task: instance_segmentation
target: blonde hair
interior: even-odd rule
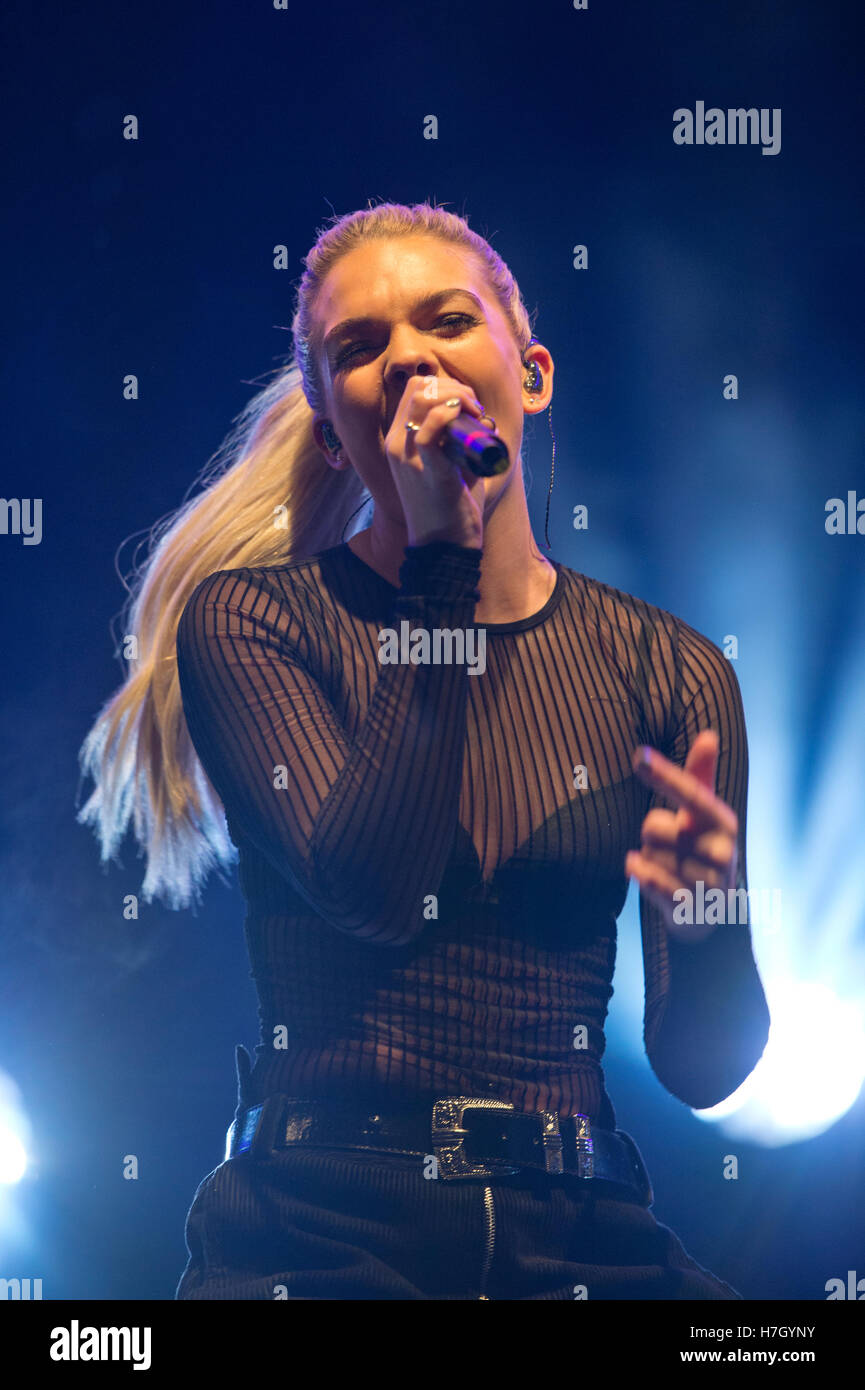
[[[76,819],[95,828],[103,863],[115,858],[130,822],[147,863],[140,895],[146,903],[158,896],[175,910],[197,904],[209,871],[234,863],[238,854],[230,839],[222,804],[197,757],[184,718],[177,667],[176,636],[180,615],[197,584],[219,570],[278,565],[307,558],[339,542],[351,518],[372,499],[355,471],[330,468],[312,436],[313,415],[326,409],[312,318],[318,292],[333,264],[366,239],[429,234],[474,254],[512,329],[522,357],[532,338],[531,324],[517,284],[503,260],[461,217],[440,206],[381,203],[326,222],[304,262],[292,324],[293,357],[235,418],[234,427],[193,484],[202,491],[152,528],[148,556],[125,583],[130,594],[121,612],[128,675],[100,711],[79,752],[82,774],[92,777],[96,786]]]

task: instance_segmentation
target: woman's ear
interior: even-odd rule
[[[325,456],[330,466],[338,470],[342,470],[349,466],[349,460],[344,456],[343,447],[330,421],[325,418],[316,417],[313,422],[313,431],[316,443],[319,448]]]
[[[535,342],[527,350],[523,359],[523,408],[525,413],[530,414],[540,413],[549,405],[553,392],[554,363],[550,353],[542,344]]]

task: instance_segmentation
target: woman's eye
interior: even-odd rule
[[[359,344],[343,350],[336,356],[335,365],[338,368],[352,357],[356,352],[365,350],[366,345]]]
[[[447,326],[455,326],[460,323],[470,324],[478,322],[472,315],[461,313],[452,313],[442,316],[436,323],[443,324]]]
[[[465,313],[449,313],[438,318],[435,323],[435,327],[458,329],[477,323],[477,319],[472,315]],[[353,358],[356,354],[371,351],[371,344],[359,343],[344,349],[338,354],[334,365],[337,369]]]

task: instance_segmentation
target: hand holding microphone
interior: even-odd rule
[[[478,477],[495,476],[506,471],[511,464],[506,444],[494,433],[495,421],[485,415],[479,419],[462,412],[447,425],[439,445],[452,462],[465,465]],[[452,397],[446,404],[450,405],[457,400]],[[484,420],[491,420],[491,425],[484,424]]]
[[[470,388],[451,378],[437,377],[434,397],[429,394],[431,377],[416,375],[409,379],[385,440],[385,450],[406,519],[409,545],[419,545],[438,539],[480,549],[483,539],[483,478],[502,471],[509,466],[507,447],[482,420],[489,420]]]

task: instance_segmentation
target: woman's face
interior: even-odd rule
[[[319,363],[325,396],[325,410],[316,419],[316,438],[322,448],[319,420],[329,418],[343,445],[340,461],[353,465],[378,504],[399,515],[399,503],[385,452],[385,439],[410,376],[418,374],[450,377],[470,387],[496,423],[496,431],[508,446],[511,466],[507,473],[484,480],[485,500],[505,488],[513,476],[522,441],[525,370],[511,329],[474,256],[436,237],[423,234],[386,240],[370,240],[343,256],[326,276],[316,301],[311,345]]]

